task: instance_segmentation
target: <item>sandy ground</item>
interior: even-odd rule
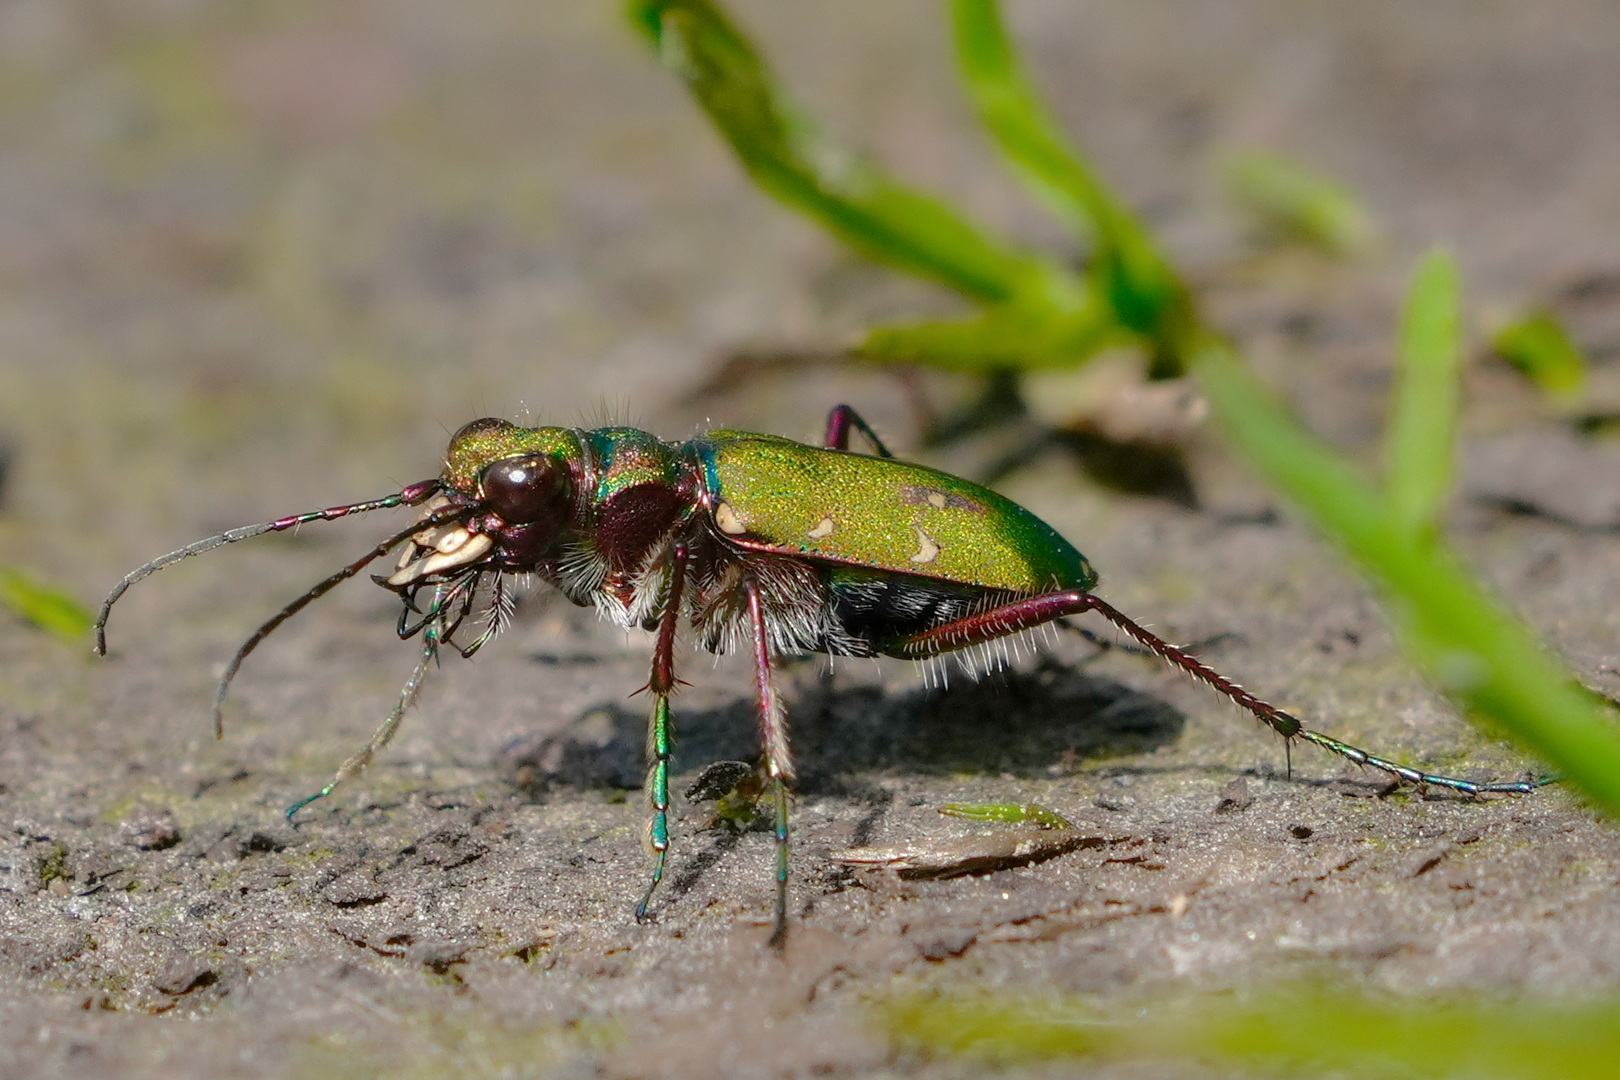
[[[217,744],[206,728],[211,683],[237,642],[284,602],[396,525],[371,518],[221,550],[142,584],[116,613],[109,660],[0,619],[0,1076],[956,1074],[958,1066],[895,1057],[874,1006],[911,993],[971,989],[1151,996],[1318,974],[1401,993],[1611,994],[1620,983],[1620,838],[1568,790],[1480,803],[1397,792],[1305,749],[1287,777],[1280,747],[1228,704],[1144,660],[1067,641],[1002,679],[925,691],[909,666],[794,664],[784,674],[801,760],[789,949],[767,951],[770,837],[710,827],[708,806],[677,797],[672,875],[647,926],[628,917],[644,879],[637,765],[648,645],[539,598],[473,663],[445,663],[397,742],[368,774],[288,827],[279,810],[318,786],[386,710],[415,653],[394,638],[392,596],[356,583],[291,624],[248,663]],[[28,565],[92,604],[130,566],[220,528],[378,494],[433,473],[447,432],[483,413],[567,423],[632,420],[674,439],[719,423],[808,438],[835,402],[855,402],[902,448],[915,437],[903,388],[885,373],[812,372],[690,400],[685,394],[733,350],[824,347],[875,317],[951,308],[949,299],[858,263],[751,191],[694,111],[605,5],[506,2],[217,5],[195,0],[0,3],[0,564]],[[1415,253],[1442,242],[1462,261],[1473,320],[1556,296],[1598,363],[1585,423],[1542,404],[1488,359],[1471,369],[1465,477],[1452,527],[1462,550],[1594,687],[1613,690],[1620,588],[1620,449],[1604,435],[1620,402],[1613,241],[1620,227],[1620,22],[1597,0],[1522,5],[1252,2],[1116,5],[1015,2],[1012,19],[1061,116],[1202,285],[1222,322],[1319,431],[1374,464],[1399,287]],[[1469,777],[1519,777],[1539,766],[1459,720],[1401,659],[1370,593],[1206,436],[1190,451],[1199,509],[1105,492],[1056,454],[1002,484],[1081,546],[1104,572],[1103,596],[1169,635],[1189,640],[1232,630],[1205,657],[1341,738]],[[1002,230],[1061,252],[1065,240],[1003,173],[964,114],[936,4],[740,4],[814,114]],[[1357,266],[1250,250],[1214,179],[1221,153],[1246,144],[1285,149],[1358,189],[1385,232],[1381,251]],[[907,881],[830,860],[851,844],[929,843],[991,830],[934,813],[947,801],[1038,801],[1071,816],[1090,844],[1035,866],[949,881]],[[679,786],[710,761],[753,755],[746,664],[684,657]],[[968,471],[998,451],[991,440],[929,460]]]

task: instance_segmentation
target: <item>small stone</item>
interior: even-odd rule
[[[160,992],[172,996],[180,996],[218,981],[218,974],[200,960],[180,954],[168,961],[153,978],[152,986]]]
[[[140,806],[133,809],[119,825],[123,842],[140,850],[163,850],[174,846],[181,841],[182,836],[171,809],[165,807]]]
[[[409,958],[438,974],[443,974],[453,965],[463,963],[472,946],[468,943],[449,940],[428,940],[413,946],[409,951]]]
[[[1225,814],[1241,812],[1249,808],[1253,802],[1253,796],[1250,792],[1245,778],[1239,776],[1225,786],[1213,811],[1218,814]]]
[[[354,872],[340,877],[321,891],[321,898],[337,907],[357,907],[381,902],[387,898],[387,891],[368,874]]]
[[[917,944],[918,953],[923,959],[931,961],[940,961],[960,955],[973,945],[978,936],[976,931],[964,928],[957,928],[938,932]]]
[[[238,849],[241,855],[260,853],[279,852],[291,845],[296,837],[294,830],[289,826],[256,829],[238,842]]]

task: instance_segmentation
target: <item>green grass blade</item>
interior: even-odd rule
[[[1351,192],[1337,181],[1308,169],[1288,156],[1270,150],[1240,149],[1223,156],[1221,174],[1231,199],[1251,217],[1259,232],[1269,239],[1294,240],[1335,256],[1355,256],[1372,247],[1378,233],[1369,214]]]
[[[1227,348],[1213,345],[1201,353],[1195,369],[1225,435],[1270,484],[1300,508],[1322,533],[1345,550],[1381,587],[1396,626],[1408,648],[1439,686],[1475,716],[1488,718],[1518,738],[1615,813],[1620,813],[1620,734],[1610,713],[1544,650],[1532,632],[1468,574],[1440,543],[1419,544],[1372,485],[1336,452],[1305,431]]]
[[[944,203],[905,186],[851,154],[823,142],[783,104],[763,59],[746,38],[710,0],[637,0],[627,9],[632,22],[647,35],[724,136],[755,183],[779,200],[810,217],[864,254],[916,275],[938,281],[978,301],[997,303],[1051,289],[1075,293],[1079,287],[1074,275],[992,239]]]
[[[60,638],[74,640],[84,637],[92,625],[92,616],[66,593],[49,586],[17,568],[0,566],[0,606],[26,621]]]
[[[1587,372],[1586,358],[1553,314],[1539,309],[1520,319],[1498,328],[1492,339],[1492,348],[1546,393],[1563,399],[1579,399],[1585,393]]]
[[[1033,308],[1016,305],[999,305],[966,319],[930,321],[871,328],[854,352],[862,358],[884,362],[925,364],[947,370],[980,374],[998,370],[1024,371],[1060,367],[1071,367],[1104,348],[1123,342],[1119,325],[1098,304],[1072,312],[1050,307]]]
[[[1083,238],[1092,239],[1099,230],[1099,221],[1120,212],[1108,188],[1075,153],[1041,105],[1022,70],[1001,19],[996,0],[951,0],[959,69],[974,108],[1017,175],[1044,204]]]
[[[1156,375],[1182,374],[1187,353],[1198,337],[1189,294],[1144,227],[1069,144],[1043,107],[1021,68],[1004,27],[996,0],[951,0],[959,68],[974,107],[1014,171],[1038,197],[1082,236],[1096,241],[1095,272],[1101,275],[1102,291],[1121,324],[1160,346]]]
[[[1462,354],[1458,324],[1458,275],[1452,258],[1435,251],[1421,261],[1409,289],[1400,340],[1400,358],[1387,430],[1386,457],[1388,503],[1395,526],[1414,538],[1429,539],[1436,535],[1452,481],[1460,399],[1459,374]]]

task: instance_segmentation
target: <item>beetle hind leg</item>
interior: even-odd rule
[[[770,940],[771,946],[780,949],[785,942],[789,863],[788,786],[795,775],[787,735],[785,714],[773,679],[766,608],[758,585],[752,578],[743,581],[752,633],[761,735],[766,779],[774,811],[775,863],[775,881],[774,927]]]
[[[1160,655],[1151,649],[1131,641],[1122,641],[1102,636],[1065,618],[1057,618],[1053,623],[1061,629],[1084,639],[1097,649],[1097,655],[1116,650],[1132,655],[1156,658]],[[1180,646],[1183,651],[1196,654],[1208,647],[1238,636],[1231,631],[1223,631]]]
[[[863,434],[881,458],[891,458],[895,457],[863,417],[853,407],[842,403],[832,409],[828,417],[824,445],[830,449],[848,451],[851,431],[856,429]]]
[[[1093,594],[1080,590],[1066,590],[1013,601],[885,644],[882,652],[909,659],[922,659],[1012,634],[1048,622],[1092,611],[1102,616],[1142,647],[1216,690],[1261,720],[1290,743],[1297,738],[1365,767],[1372,767],[1420,788],[1437,787],[1477,797],[1489,794],[1523,794],[1555,781],[1555,776],[1515,782],[1482,783],[1413,769],[1305,727],[1298,718],[1254,695],[1201,661],[1187,650],[1167,642]]]

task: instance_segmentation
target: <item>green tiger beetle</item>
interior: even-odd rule
[[[675,444],[634,428],[524,428],[494,417],[472,421],[451,437],[442,474],[383,497],[238,528],[179,549],[128,574],[106,598],[96,623],[96,653],[105,654],[105,625],[113,605],[134,582],[181,559],[260,534],[391,507],[421,506],[419,517],[285,606],[250,636],[229,662],[214,699],[216,736],[227,688],[246,656],[284,621],[397,546],[403,548],[393,572],[373,579],[403,599],[397,634],[423,640],[417,664],[388,717],[321,791],[288,808],[288,817],[361,771],[391,738],[443,645],[470,656],[503,627],[510,610],[504,576],[532,573],[611,622],[656,633],[649,680],[648,774],[650,882],[634,913],[643,921],[666,866],[676,640],[684,621],[701,647],[717,653],[745,646],[753,657],[766,794],[774,815],[776,941],[786,928],[790,785],[795,775],[783,706],[772,674],[777,658],[805,653],[928,660],[1087,613],[1100,615],[1139,645],[1239,704],[1291,744],[1297,738],[1402,781],[1474,795],[1529,792],[1549,781],[1481,783],[1418,771],[1316,732],[1129,618],[1092,593],[1099,576],[1081,553],[1031,512],[978,484],[894,457],[856,411],[842,404],[831,412],[820,448],[764,434],[721,429]],[[477,637],[464,647],[454,640],[486,584],[490,601]],[[852,452],[850,438],[858,430],[875,453]]]

